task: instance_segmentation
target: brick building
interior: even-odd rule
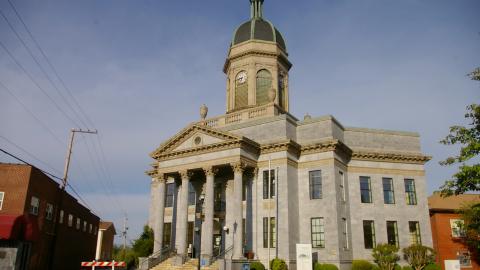
[[[480,194],[466,194],[442,198],[439,193],[435,193],[428,198],[432,231],[432,237],[434,249],[437,253],[437,263],[445,270],[444,260],[459,260],[462,269],[469,269],[476,270],[480,269],[478,258],[475,262],[475,257],[463,242],[463,232],[457,224],[464,222],[463,221],[457,211],[464,205],[476,202],[480,203]]]
[[[53,180],[38,169],[28,165],[10,164],[0,163],[0,254],[0,269],[80,269],[80,262],[84,260],[88,261],[94,259],[97,234],[99,223],[99,218],[82,205],[73,197],[66,193],[62,193],[58,183]],[[53,244],[57,214],[60,204],[61,206],[58,216],[57,238],[55,248]],[[49,267],[49,263],[53,257],[53,267]],[[16,268],[11,268],[13,263]]]

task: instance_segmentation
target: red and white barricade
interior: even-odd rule
[[[112,269],[119,268],[124,268],[126,267],[126,263],[124,262],[117,262],[113,261],[109,262],[94,261],[90,262],[81,262],[81,266],[84,267],[89,267],[93,270],[97,267],[103,268],[108,267]]]

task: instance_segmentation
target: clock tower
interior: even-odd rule
[[[285,41],[280,32],[275,28],[271,22],[263,18],[263,4],[264,0],[250,0],[251,18],[237,28],[234,34],[226,61],[224,67],[224,71],[227,76],[227,114],[241,110],[256,107],[271,106],[275,107],[275,111],[279,113],[285,113],[289,111],[289,94],[288,73],[292,65],[289,61]]]

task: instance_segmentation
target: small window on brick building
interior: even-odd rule
[[[37,197],[33,196],[31,197],[30,212],[30,213],[34,215],[38,215],[39,209],[39,199]]]
[[[72,227],[73,225],[73,216],[74,215],[70,214],[68,216],[68,227]]]
[[[464,222],[463,220],[459,219],[450,219],[451,233],[452,237],[456,238],[463,237],[465,236],[465,232],[463,228]]]
[[[458,252],[457,253],[457,258],[460,262],[460,266],[463,267],[471,267],[471,260],[469,251],[460,251]]]
[[[0,210],[2,210],[4,198],[4,192],[0,192]]]
[[[93,226],[92,224],[89,224],[89,233],[92,234]]]
[[[97,235],[97,230],[98,232],[97,227],[98,226],[94,226],[94,232],[93,230],[94,235]]]
[[[80,229],[80,225],[81,221],[80,218],[77,218],[76,221],[76,229],[79,230]]]
[[[59,216],[59,223],[62,224],[63,222],[64,216],[64,212],[65,211],[61,210]]]
[[[47,203],[46,208],[46,219],[48,220],[52,220],[53,218],[53,205],[49,203]]]
[[[85,220],[83,223],[83,232],[86,232],[87,228],[87,223]]]

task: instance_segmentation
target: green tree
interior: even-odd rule
[[[399,248],[394,245],[384,244],[379,244],[373,249],[372,254],[373,259],[374,257],[374,262],[378,265],[381,270],[394,270],[396,263],[400,260],[400,256],[398,254]]]
[[[447,165],[460,164],[459,171],[453,175],[453,179],[446,181],[442,187],[442,195],[445,196],[462,194],[469,191],[480,191],[480,163],[475,163],[470,165],[465,163],[480,154],[480,106],[476,104],[472,104],[467,107],[467,113],[465,114],[465,118],[469,119],[470,123],[468,127],[460,126],[454,126],[450,127],[450,134],[440,142],[446,145],[454,145],[459,144],[461,145],[460,152],[457,156],[450,157],[439,163],[445,166]]]
[[[404,258],[414,270],[421,270],[425,268],[428,264],[434,263],[435,259],[435,252],[432,248],[420,245],[412,245],[408,247],[403,249],[404,257]]]
[[[460,211],[463,222],[464,223],[459,225],[461,225],[461,229],[464,231],[465,237],[463,238],[465,242],[471,249],[475,254],[471,258],[480,258],[480,203],[474,203],[469,205],[465,205]]]
[[[476,68],[476,69],[467,75],[473,80],[475,80],[480,81],[480,68]]]
[[[146,257],[152,254],[153,250],[154,240],[154,234],[152,229],[146,225],[145,225],[142,233],[138,239],[134,241],[133,245],[133,249],[137,257]]]

